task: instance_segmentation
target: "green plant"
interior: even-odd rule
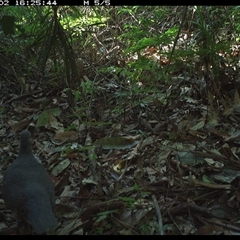
[[[134,198],[128,197],[121,197],[120,195],[119,200],[122,200],[126,205],[127,206],[128,206],[132,209],[136,209],[135,205],[134,204],[136,200]]]
[[[133,191],[134,190],[138,193],[139,199],[145,198],[145,197],[149,196],[150,192],[145,191],[139,187],[140,186],[135,183],[133,187]]]

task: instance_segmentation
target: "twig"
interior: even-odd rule
[[[45,90],[37,90],[37,91],[26,93],[22,95],[15,97],[14,97],[8,101],[7,100],[7,104],[11,103],[13,101],[19,100],[26,97],[31,96],[35,94],[37,94],[42,92]]]
[[[169,67],[172,59],[173,53],[174,53],[177,42],[178,39],[183,26],[183,24],[185,21],[187,13],[188,7],[187,5],[184,9],[183,14],[182,20],[177,34],[175,38],[173,46],[169,59],[168,64],[166,68],[165,73],[167,73]]]
[[[153,202],[155,207],[158,220],[159,229],[160,235],[164,235],[163,225],[162,218],[159,206],[156,199],[155,195],[152,195]]]

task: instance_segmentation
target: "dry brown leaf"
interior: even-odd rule
[[[13,133],[21,131],[25,129],[26,129],[26,128],[29,124],[31,120],[32,116],[31,118],[28,118],[16,123],[16,124],[13,125],[12,128],[11,132]]]
[[[73,195],[75,191],[71,185],[67,185],[67,187],[66,185],[61,195],[60,196],[60,200],[62,203],[66,203],[69,202],[70,199]]]
[[[139,223],[139,221],[149,213],[152,209],[152,206],[151,208],[145,209],[138,209],[137,211],[127,210],[129,211],[124,211],[120,216],[120,220],[123,221],[123,222],[133,226]]]
[[[59,235],[70,235],[72,232],[73,231],[80,227],[82,225],[82,221],[80,219],[76,219],[76,220],[71,221],[68,225],[61,229],[59,229],[61,230],[56,233]]]
[[[35,108],[23,107],[22,110],[24,112],[31,113],[35,111],[36,109]]]
[[[56,133],[54,137],[52,138],[55,140],[57,140],[61,142],[69,141],[73,142],[71,141],[76,141],[78,137],[78,133],[74,131],[70,131],[66,132]]]
[[[49,120],[48,120],[51,127],[55,129],[59,129],[60,127],[60,130],[63,126],[63,124],[59,122],[58,121],[56,117],[52,114],[49,113]]]
[[[223,233],[224,229],[222,227],[212,224],[207,224],[209,225],[205,225],[199,228],[197,232],[198,235],[219,235]]]
[[[54,167],[51,172],[53,176],[57,176],[58,175],[62,172],[69,167],[70,163],[69,159],[65,159],[61,161],[55,166]]]
[[[68,184],[69,180],[70,173],[68,172],[66,172],[61,178],[58,182],[55,187],[55,191],[58,192],[58,191],[62,191],[62,190],[64,187],[65,186]]]

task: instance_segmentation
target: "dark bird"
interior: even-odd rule
[[[30,223],[37,234],[41,234],[47,231],[53,231],[59,225],[53,211],[55,203],[54,185],[49,175],[45,169],[34,156],[32,152],[31,135],[29,131],[26,130],[21,133],[20,142],[20,150],[16,159],[7,169],[4,175],[2,186],[2,194],[6,207],[16,213],[19,219],[25,218]]]

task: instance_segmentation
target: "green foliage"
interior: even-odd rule
[[[101,212],[97,214],[98,216],[98,220],[97,218],[96,222],[99,222],[105,219],[110,215],[110,216],[114,213],[118,213],[118,210],[111,210],[107,211]]]
[[[139,187],[140,186],[135,183],[133,187],[133,189],[137,192],[138,192],[139,197],[140,199],[145,197],[149,195],[150,193],[151,192],[147,192],[143,190]]]
[[[61,112],[61,110],[57,108],[53,108],[55,109],[50,109],[42,111],[39,115],[37,121],[37,126],[45,126],[50,122],[52,114],[54,116],[60,116]]]
[[[134,204],[136,200],[134,198],[128,197],[118,197],[118,199],[123,201],[127,206],[134,210],[135,209],[136,209],[135,205]]]
[[[92,94],[94,90],[94,83],[91,81],[85,81],[87,82],[82,82],[81,85],[82,88],[86,95],[87,94]]]
[[[71,131],[79,129],[77,128],[79,127],[75,124],[74,124],[67,126],[66,131]]]
[[[196,6],[196,21],[193,22],[197,29],[195,33],[196,37],[195,54],[199,55],[206,63],[206,61],[212,64],[214,74],[219,74],[219,56],[216,54],[220,51],[230,52],[230,47],[231,41],[226,41],[226,39],[222,39],[222,41],[217,42],[216,36],[222,33],[222,30],[227,20],[231,14],[231,9],[227,12],[219,12],[219,9],[215,9],[214,7],[204,7]],[[220,15],[223,17],[219,18],[219,16]]]
[[[14,33],[15,17],[13,16],[5,15],[5,17],[4,15],[0,21],[0,25],[2,26],[3,33],[6,35],[10,34],[14,34]]]
[[[167,45],[168,44],[169,44],[173,41],[178,29],[179,28],[175,27],[169,29],[164,33],[160,35],[158,35],[154,37],[145,37],[147,33],[135,26],[133,26],[129,25],[126,29],[127,33],[123,34],[118,38],[123,39],[128,39],[130,47],[125,49],[125,54],[138,52],[148,47],[149,46],[158,46],[163,43]]]
[[[5,108],[4,107],[0,107],[0,114],[4,114],[5,110]]]
[[[108,218],[111,219],[112,215],[119,212],[118,210],[108,210],[110,211],[106,211],[98,213],[97,216],[96,223],[98,223],[102,222]],[[107,222],[104,222],[104,227],[97,227],[95,231],[94,230],[94,234],[102,234],[106,231],[112,229],[112,225],[109,223],[108,225]]]
[[[231,43],[239,41],[240,17],[238,6],[229,7],[205,6],[188,6],[187,19],[182,19],[181,7],[171,6],[122,6],[106,8],[88,8],[79,6],[37,7],[12,7],[8,6],[0,9],[3,17],[0,22],[3,31],[8,37],[0,39],[1,46],[5,53],[17,56],[22,55],[22,66],[16,61],[14,76],[19,80],[23,75],[26,79],[26,85],[28,79],[42,79],[37,75],[46,76],[47,82],[52,87],[61,87],[69,91],[69,98],[75,104],[92,96],[92,100],[98,93],[96,89],[99,77],[92,81],[91,77],[96,76],[94,71],[103,73],[104,77],[110,75],[116,77],[117,83],[123,88],[117,91],[115,96],[118,106],[114,106],[114,113],[124,113],[123,104],[132,99],[138,103],[144,93],[157,92],[160,84],[167,83],[173,72],[187,70],[193,73],[197,71],[201,72],[204,65],[208,64],[214,75],[218,75],[221,59],[219,52],[230,53]],[[85,63],[89,63],[98,68],[92,68],[86,74],[90,80],[83,81],[83,72],[79,72],[75,61],[76,57],[81,57]],[[105,41],[109,36],[111,40],[110,48],[119,47],[119,54],[111,53],[109,46]],[[92,61],[88,56],[91,49],[98,57],[99,63]],[[158,52],[154,57],[152,53],[146,55],[146,49],[150,47],[156,48]],[[121,57],[127,59],[124,67],[115,64]],[[86,115],[85,111],[89,106],[89,102],[82,106],[82,116]],[[165,57],[168,61],[171,55],[170,64],[162,64],[161,59]],[[111,26],[119,28],[119,32],[111,32]],[[4,16],[15,20],[10,22],[4,20]],[[195,58],[201,62],[200,66],[196,65]],[[103,63],[107,58],[112,60],[107,64]],[[185,27],[179,29],[182,20]],[[142,84],[143,88],[139,87],[138,83]],[[105,36],[106,28],[109,32]]]
[[[152,225],[148,222],[145,221],[141,224],[140,224],[139,228],[141,236],[142,235],[147,235],[152,233],[153,226],[150,226]],[[157,231],[158,228],[156,227],[155,231]]]
[[[122,149],[132,147],[133,139],[114,136],[118,134],[141,133],[146,139],[142,142],[147,149],[154,144],[156,149],[166,141],[178,139],[180,142],[191,139],[196,142],[198,138],[202,138],[200,131],[194,135],[194,131],[201,130],[211,119],[212,112],[224,113],[224,118],[230,116],[233,120],[238,112],[234,106],[240,101],[237,94],[233,97],[233,90],[238,90],[240,23],[240,6],[189,6],[185,15],[184,8],[175,6],[142,6],[92,7],[74,6],[28,7],[4,7],[0,9],[1,16],[0,63],[1,91],[3,84],[7,91],[2,94],[2,103],[8,102],[0,108],[1,118],[10,109],[12,102],[14,109],[19,110],[19,100],[30,104],[22,111],[25,116],[28,109],[39,107],[36,126],[50,125],[54,130],[61,119],[65,131],[77,131],[81,137],[73,143],[68,143],[55,149],[56,152],[61,152],[63,161],[59,164],[53,163],[53,175],[58,176],[65,169],[72,164],[68,158],[64,159],[67,154],[72,153],[81,159],[80,171],[90,164],[90,169],[80,179],[86,190],[90,190],[90,185],[98,186],[95,178],[100,166],[104,167],[119,160],[118,152],[107,156],[98,163],[97,145],[105,155],[105,149]],[[131,188],[127,180],[124,188],[117,200],[123,201],[127,207],[136,210],[136,203],[140,204],[152,194],[144,187],[135,183]],[[110,210],[95,215],[94,233],[103,234],[113,226],[107,222],[119,211]],[[143,166],[137,162],[139,170],[135,171],[129,164],[135,164],[136,152],[134,151],[126,155],[129,163],[121,177],[134,173],[134,177],[145,177],[141,171],[148,161],[154,161],[155,157],[146,158]],[[157,219],[148,220],[149,213],[137,225],[140,234],[149,234],[158,229]],[[62,114],[60,108],[48,109],[52,100],[42,100],[43,93],[54,98],[54,105],[59,104],[64,110],[64,118],[55,120]],[[217,105],[217,109],[205,107],[205,98]],[[83,147],[79,142],[89,141],[91,137],[95,141],[94,145]],[[204,118],[195,123],[191,121],[200,116]],[[219,123],[220,115],[213,119],[215,124]],[[223,78],[219,77],[221,70],[226,73]],[[101,139],[102,135],[113,136]],[[154,174],[154,168],[147,173]],[[154,134],[156,138],[150,138],[150,134]],[[39,104],[37,97],[44,102]],[[140,210],[135,216],[141,216]],[[77,65],[79,58],[82,65]],[[112,197],[106,192],[105,197]],[[224,105],[220,101],[223,97]]]

